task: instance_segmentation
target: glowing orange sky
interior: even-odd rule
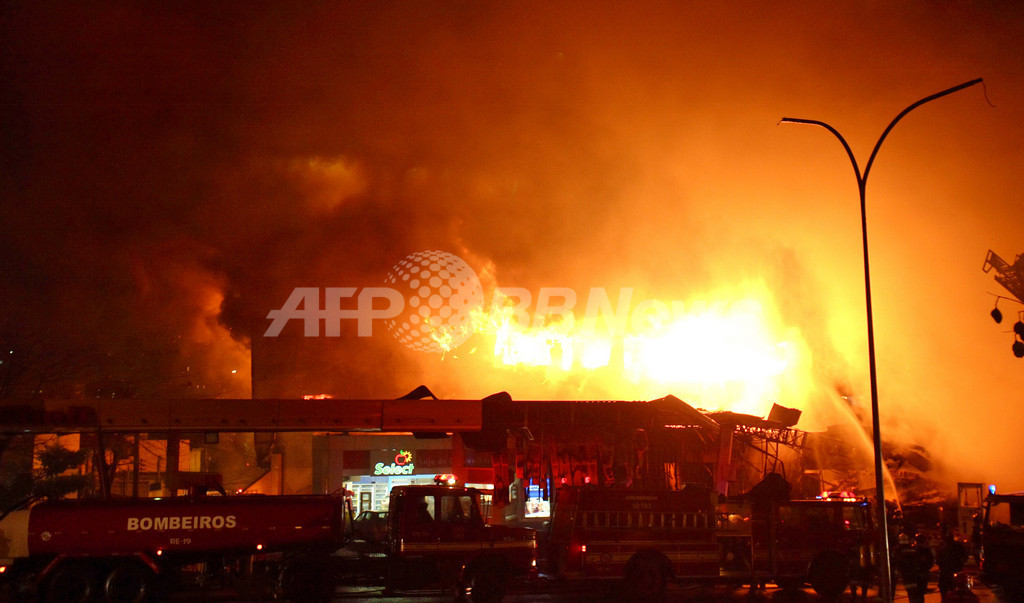
[[[914,110],[890,134],[872,170],[867,192],[880,398],[885,437],[924,445],[953,467],[951,478],[1024,488],[1017,426],[1024,424],[1024,362],[1012,357],[1007,323],[996,326],[987,314],[1001,288],[980,269],[988,248],[1011,260],[1024,250],[1021,186],[1024,109],[1024,10],[954,2],[798,4],[653,2],[605,6],[515,2],[262,7],[239,4],[4,9],[4,186],[9,200],[0,207],[1,250],[12,271],[1,283],[6,315],[58,322],[66,340],[128,354],[134,341],[165,341],[222,396],[247,396],[249,383],[226,367],[244,362],[246,341],[295,286],[376,285],[394,263],[412,251],[440,248],[462,256],[499,286],[629,287],[657,299],[719,301],[766,288],[781,333],[791,329],[808,349],[812,387],[778,403],[803,408],[810,427],[823,398],[847,390],[863,413],[868,397],[859,207],[852,167],[838,142],[822,129],[777,124],[783,116],[825,120],[844,134],[862,165],[885,126],[912,101],[980,76],[985,83]],[[504,389],[517,398],[639,396],[594,385],[595,379],[544,381],[527,371],[486,370],[475,360],[419,355],[387,339],[360,341],[350,335],[339,341],[288,339],[265,345],[257,372],[273,395],[331,392],[340,397],[394,397],[424,382],[442,397],[481,397]],[[1018,306],[1000,304],[1011,320]],[[209,304],[223,295],[220,315]]]

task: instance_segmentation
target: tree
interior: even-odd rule
[[[42,499],[54,500],[62,498],[71,493],[91,490],[95,486],[92,474],[84,474],[76,471],[85,463],[91,453],[89,449],[71,450],[58,443],[50,443],[43,446],[35,456],[39,466],[33,467],[31,436],[25,436],[21,439],[29,445],[10,447],[3,463],[3,470],[0,474],[0,518],[12,510],[32,501]]]

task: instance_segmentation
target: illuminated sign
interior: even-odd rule
[[[400,451],[395,457],[392,463],[388,465],[378,462],[374,467],[373,475],[412,475],[414,471],[415,467],[412,460],[412,455],[411,451]]]

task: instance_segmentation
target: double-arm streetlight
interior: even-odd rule
[[[896,116],[883,132],[875,145],[862,174],[852,150],[841,134],[832,126],[822,121],[796,118],[783,118],[779,123],[809,124],[823,127],[836,136],[845,149],[852,163],[857,180],[860,200],[865,288],[872,418],[875,484],[877,494],[876,509],[876,521],[879,528],[879,551],[880,581],[879,594],[884,602],[893,601],[890,567],[890,557],[887,520],[885,505],[883,463],[880,434],[873,324],[866,211],[866,184],[869,173],[880,147],[897,122],[912,110],[926,103],[982,82],[981,77],[939,92],[913,103]]]

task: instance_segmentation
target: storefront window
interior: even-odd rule
[[[550,517],[550,505],[549,501],[544,499],[542,490],[540,486],[531,484],[527,488],[526,512],[525,516],[529,518],[538,517]]]

